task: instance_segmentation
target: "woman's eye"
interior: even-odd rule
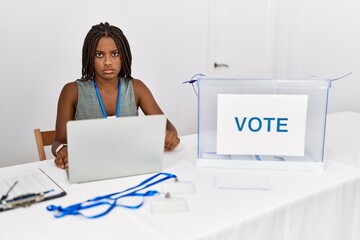
[[[115,57],[119,56],[119,52],[114,52],[113,51],[112,56]]]
[[[102,58],[103,56],[103,54],[99,52],[94,54],[96,55],[95,56],[98,58]]]

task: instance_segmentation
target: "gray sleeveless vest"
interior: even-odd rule
[[[75,116],[75,120],[88,119],[102,118],[104,117],[102,113],[100,105],[94,87],[93,80],[82,81],[81,79],[76,80],[78,91],[78,98],[76,111]],[[138,116],[138,109],[136,105],[135,97],[133,87],[132,80],[126,80],[123,78],[121,78],[121,94],[120,113],[120,117],[127,116]]]

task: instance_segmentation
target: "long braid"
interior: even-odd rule
[[[94,59],[97,45],[101,37],[111,37],[115,42],[119,51],[122,62],[122,66],[119,75],[120,77],[124,77],[127,79],[132,79],[131,73],[131,69],[132,57],[130,47],[128,41],[123,33],[118,27],[110,25],[110,24],[107,22],[92,26],[91,30],[90,30],[85,38],[83,47],[82,56],[82,78],[86,80],[94,78]]]

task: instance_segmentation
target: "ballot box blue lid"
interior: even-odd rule
[[[198,95],[198,133],[197,166],[204,167],[266,169],[288,169],[321,170],[324,166],[324,144],[329,90],[331,86],[331,79],[313,77],[277,76],[203,76],[197,79]]]

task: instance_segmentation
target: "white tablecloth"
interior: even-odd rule
[[[327,126],[325,148],[325,158],[329,160],[337,161],[352,166],[360,168],[360,113],[350,112],[341,112],[337,113],[329,114],[327,118]]]
[[[40,167],[66,190],[68,196],[36,204],[28,208],[22,208],[0,213],[0,239],[112,239],[202,239],[283,240],[360,240],[360,169],[353,167],[360,161],[358,153],[346,150],[347,155],[336,150],[343,151],[345,146],[337,144],[338,135],[330,129],[327,138],[327,145],[326,157],[332,161],[326,161],[325,171],[290,171],[223,169],[200,169],[195,166],[196,152],[196,135],[182,136],[179,148],[172,152],[166,152],[164,158],[164,171],[176,174],[180,181],[194,183],[196,193],[174,194],[173,198],[185,199],[189,211],[158,213],[152,212],[151,202],[159,197],[147,199],[143,207],[136,210],[116,208],[108,215],[102,218],[89,220],[78,216],[69,216],[58,219],[45,209],[47,205],[52,204],[65,206],[89,199],[93,197],[123,190],[138,183],[152,174],[79,184],[69,184],[65,171],[55,167],[52,161],[37,162],[0,169],[0,174],[7,172]],[[272,187],[267,190],[218,189],[215,182],[216,177],[225,174],[230,175],[259,177],[267,179]],[[329,116],[328,127],[342,125],[337,121],[342,121],[343,115]],[[358,120],[359,114],[351,115]],[[160,185],[153,188],[160,191]],[[352,146],[359,148],[359,144]],[[354,140],[359,139],[357,134]]]

